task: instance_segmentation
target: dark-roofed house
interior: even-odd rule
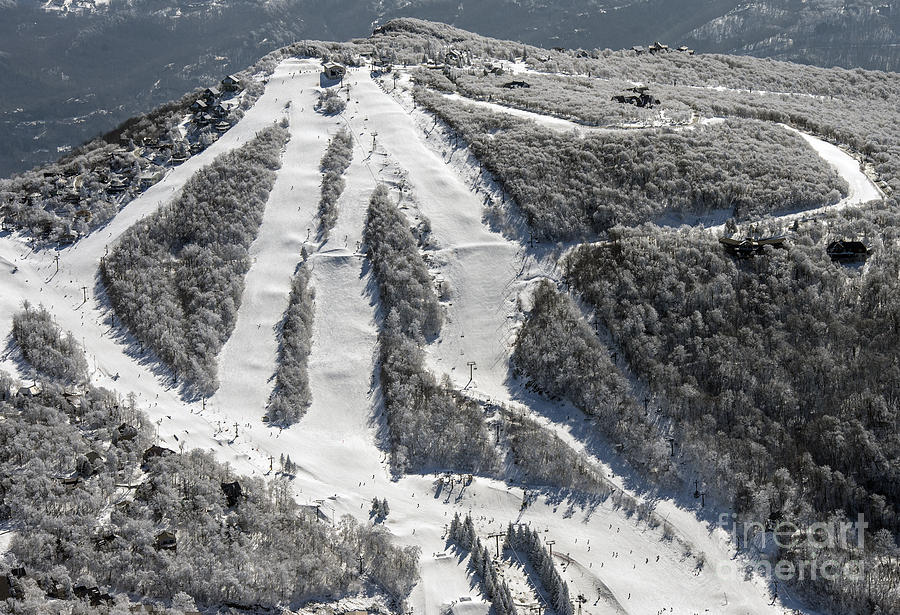
[[[730,254],[743,258],[749,257],[763,252],[764,248],[768,246],[775,248],[781,248],[785,247],[786,237],[782,236],[776,236],[765,238],[751,238],[739,239],[731,237],[723,237],[718,240]]]
[[[143,462],[146,463],[150,459],[157,457],[163,457],[174,454],[174,451],[154,444],[145,451],[142,458]]]
[[[866,244],[860,241],[842,240],[837,240],[830,243],[826,248],[826,252],[831,259],[837,261],[844,261],[863,260],[869,255],[870,251]]]
[[[177,537],[175,532],[167,530],[161,532],[156,536],[155,543],[156,550],[176,550],[177,546]]]
[[[228,91],[235,91],[240,90],[242,86],[241,82],[238,78],[233,75],[227,75],[221,82],[223,90]]]
[[[218,88],[212,87],[204,89],[203,95],[206,101],[210,105],[221,96],[221,92]]]
[[[189,108],[192,112],[196,113],[206,111],[208,107],[208,103],[202,99],[198,99],[193,102]]]
[[[508,89],[518,89],[531,88],[530,84],[524,81],[509,81],[501,86]]]

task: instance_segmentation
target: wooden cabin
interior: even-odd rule
[[[782,236],[775,236],[766,238],[749,238],[739,239],[731,237],[723,237],[718,240],[730,254],[743,258],[749,257],[763,252],[764,248],[768,246],[775,248],[781,248],[785,247],[786,237]]]
[[[221,80],[221,86],[224,91],[239,91],[242,87],[241,81],[233,75],[229,75]]]
[[[859,260],[863,260],[870,254],[870,250],[866,244],[860,241],[840,240],[836,240],[827,245],[826,252],[833,261],[845,262]]]
[[[211,105],[221,96],[221,92],[218,88],[213,87],[204,89],[203,95],[205,100],[208,105]]]

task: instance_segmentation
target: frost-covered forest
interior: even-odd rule
[[[394,598],[403,600],[417,578],[417,549],[393,547],[384,529],[360,526],[349,517],[332,527],[297,506],[284,479],[272,481],[239,476],[205,451],[178,452],[151,448],[154,441],[151,423],[132,403],[104,390],[88,388],[76,409],[64,395],[61,385],[48,385],[39,398],[5,396],[12,380],[0,373],[0,473],[3,498],[2,516],[21,525],[9,549],[17,564],[25,567],[26,576],[13,581],[19,598],[9,603],[13,612],[42,612],[45,593],[58,598],[72,597],[73,586],[103,587],[165,601],[183,591],[199,604],[270,605],[309,598],[327,593],[340,596],[356,592],[370,580]],[[222,485],[238,482],[241,493],[231,504]]]
[[[425,367],[422,348],[427,338],[437,335],[441,327],[442,313],[429,273],[405,217],[391,200],[386,188],[381,186],[372,194],[365,229],[365,242],[378,286],[383,317],[379,336],[381,382],[389,431],[392,464],[396,470],[425,469],[487,470],[494,463],[494,455],[481,410],[476,404],[454,393],[446,383],[439,383]]]
[[[318,211],[319,221],[319,236],[326,239],[337,221],[338,213],[337,202],[345,187],[345,183],[342,176],[352,161],[353,137],[345,127],[331,139],[321,161],[320,168],[323,174],[321,185],[321,194]]]
[[[216,355],[232,330],[243,287],[243,276],[249,268],[248,249],[257,233],[280,160],[281,152],[290,134],[285,127],[273,126],[239,149],[218,158],[188,181],[178,199],[131,228],[103,261],[101,270],[108,294],[116,314],[140,342],[148,347],[173,370],[175,379],[208,396],[217,388]]]
[[[76,241],[113,217],[138,191],[94,201],[85,215],[49,193],[70,190],[56,176],[77,169],[80,191],[106,190],[101,171],[139,179],[149,168],[141,156],[100,145],[0,186],[6,228],[27,231],[0,237],[0,265],[21,298],[0,303],[13,327],[4,361],[26,385],[0,375],[0,512],[14,535],[3,566],[24,564],[29,574],[13,582],[24,613],[56,593],[70,599],[77,584],[157,601],[174,610],[231,605],[272,607],[379,594],[401,613],[405,597],[442,610],[464,598],[504,615],[548,595],[556,612],[572,615],[574,597],[609,584],[627,612],[652,612],[653,592],[630,593],[638,581],[713,611],[722,594],[756,612],[781,609],[785,593],[825,612],[853,615],[897,612],[900,480],[898,336],[900,137],[893,100],[900,94],[900,79],[891,74],[822,69],[724,56],[545,50],[480,37],[438,24],[401,19],[353,43],[300,42],[262,58],[249,71],[245,102],[267,91],[210,166],[185,159],[170,201],[157,208],[148,195],[111,226],[108,256],[98,235],[58,252],[29,247],[31,236]],[[797,541],[776,554],[758,550],[753,536],[786,521],[805,531],[816,522],[854,520],[861,513],[869,524],[865,550]],[[770,588],[745,571],[767,557],[818,565],[864,563],[864,577],[802,578]],[[340,117],[316,112],[321,60],[343,62],[353,88],[322,97],[347,106]],[[152,139],[175,126],[186,100],[119,128],[125,138]],[[721,230],[734,237],[784,235],[786,244],[737,259],[719,244]],[[526,555],[534,572],[502,574],[486,536],[505,532],[511,555]],[[751,535],[729,544],[702,522],[727,509]],[[610,96],[640,81],[662,100],[650,110],[613,102]],[[825,249],[838,239],[863,242],[868,251],[853,263],[834,262]],[[554,117],[545,123],[524,120],[441,92]],[[703,567],[708,555],[714,564],[736,561],[741,579],[722,579]],[[728,223],[716,228],[670,226],[709,214]],[[372,142],[369,154],[350,169],[354,144]],[[290,115],[298,127],[275,123],[265,110]],[[319,508],[352,515],[332,526]],[[57,318],[91,351],[90,374],[81,348]],[[500,208],[505,221],[506,236],[491,227]],[[102,257],[96,297],[87,296]],[[155,419],[142,415],[131,388]]]
[[[310,351],[314,313],[315,289],[309,284],[310,272],[307,262],[303,262],[298,267],[292,279],[288,307],[282,321],[277,370],[275,374],[275,387],[269,400],[268,409],[268,420],[276,424],[288,425],[297,421],[302,417],[311,401],[307,364]]]
[[[654,232],[651,228],[617,232],[608,242],[579,248],[571,255],[570,278],[621,347],[631,366],[644,375],[673,427],[681,456],[698,470],[708,489],[734,504],[736,510],[755,522],[784,518],[803,524],[818,515],[841,511],[851,518],[861,512],[875,529],[898,530],[900,452],[893,428],[900,375],[896,372],[897,327],[884,325],[897,319],[894,297],[898,289],[896,214],[880,209],[851,221],[833,220],[801,227],[789,250],[778,250],[740,262],[725,254],[714,238],[696,231]],[[878,253],[865,269],[834,264],[824,251],[828,239],[845,234],[870,238]]]
[[[22,311],[15,315],[13,320],[12,337],[25,359],[36,371],[41,376],[65,383],[81,383],[88,379],[88,365],[81,347],[70,332],[64,334],[53,320],[51,314],[42,306],[35,307],[26,302]]]
[[[603,232],[618,224],[635,224],[654,219],[666,213],[704,214],[723,209],[738,220],[784,211],[806,209],[837,202],[847,190],[846,184],[834,171],[824,167],[816,154],[799,136],[777,126],[762,122],[732,121],[679,131],[657,129],[584,134],[562,133],[421,91],[417,98],[458,131],[478,158],[517,201],[532,230],[548,239],[571,239]],[[781,163],[790,158],[791,165]]]

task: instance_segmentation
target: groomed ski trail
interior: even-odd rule
[[[300,75],[292,81],[293,94],[289,111],[291,137],[287,144],[273,189],[270,193],[259,232],[249,251],[251,266],[245,277],[243,294],[232,334],[218,355],[218,376],[221,386],[206,404],[230,424],[259,423],[274,385],[273,375],[277,369],[278,330],[288,303],[292,275],[301,257],[301,249],[314,234],[317,222],[318,191],[308,190],[321,179],[318,167],[331,135],[337,128],[337,121],[312,111],[319,83],[318,62],[304,61],[295,66]]]

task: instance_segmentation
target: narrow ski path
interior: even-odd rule
[[[329,137],[337,128],[336,120],[311,111],[316,99],[315,88],[319,85],[318,62],[302,61],[293,66],[301,75],[293,81],[294,94],[288,112],[291,133],[274,186],[270,194],[258,234],[249,251],[251,266],[245,277],[243,294],[233,333],[218,355],[220,387],[207,404],[230,423],[259,423],[275,381],[271,378],[277,369],[278,330],[287,306],[292,276],[301,257],[301,249],[315,233],[318,192],[306,188],[319,182],[318,165],[327,146]]]

